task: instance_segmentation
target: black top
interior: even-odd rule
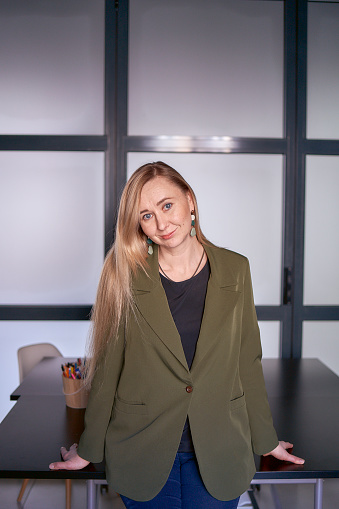
[[[209,263],[207,262],[201,271],[195,276],[185,281],[177,282],[170,280],[161,274],[161,280],[165,291],[172,316],[180,336],[188,367],[191,368],[200,331],[203,314],[208,281],[210,272]],[[188,420],[187,418],[184,428],[178,452],[190,452],[194,451]]]

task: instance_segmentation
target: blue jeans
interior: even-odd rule
[[[202,481],[194,453],[177,453],[173,466],[168,479],[165,485],[155,498],[149,501],[143,502],[138,502],[121,495],[121,497],[127,509],[236,509],[238,505],[239,497],[233,500],[227,501],[220,501],[211,496],[206,489]]]

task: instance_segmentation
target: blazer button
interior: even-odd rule
[[[193,391],[193,387],[189,385],[189,386],[186,387],[186,391],[187,393],[191,393]]]

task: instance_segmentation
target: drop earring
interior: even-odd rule
[[[192,227],[190,232],[190,236],[193,237],[196,235],[195,224],[195,219],[194,210],[192,210],[191,213],[191,227]]]
[[[153,253],[153,248],[152,244],[153,244],[152,240],[148,237],[147,237],[148,253],[150,255],[154,254]]]

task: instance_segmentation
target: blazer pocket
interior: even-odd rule
[[[245,396],[243,393],[243,395],[234,399],[230,401],[230,411],[233,411],[240,408],[244,406],[246,402],[245,400]]]
[[[114,404],[114,408],[119,411],[122,412],[130,414],[143,414],[143,415],[147,414],[146,404],[142,403],[132,403],[125,401],[122,400],[117,397],[116,396]]]

